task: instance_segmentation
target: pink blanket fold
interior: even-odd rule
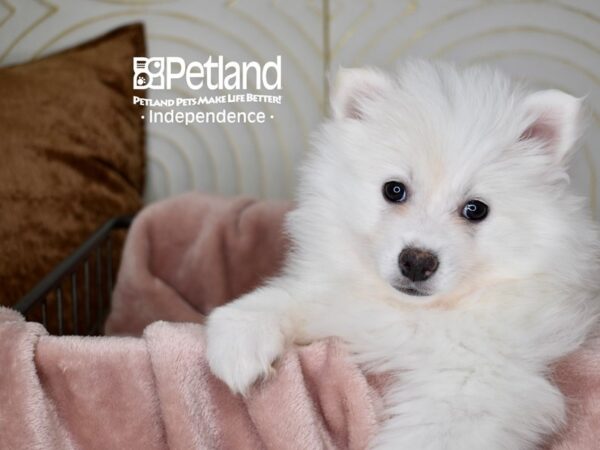
[[[379,397],[378,392],[369,385],[358,369],[347,362],[338,343],[330,340],[291,350],[277,364],[277,376],[255,387],[247,398],[232,395],[226,386],[212,376],[203,355],[202,325],[157,322],[147,328],[141,338],[49,337],[39,325],[25,322],[16,312],[0,307],[0,449],[7,449],[203,449],[271,449],[275,450],[364,449],[375,427]]]
[[[281,231],[285,212],[291,208],[288,202],[262,202],[246,198],[225,198],[192,192],[149,206],[140,213],[131,227],[124,249],[119,273],[113,296],[112,310],[105,327],[106,334],[139,335],[146,325],[158,320],[185,322],[201,322],[204,315],[214,308],[257,287],[265,277],[273,275],[280,266],[286,250],[286,240]]]

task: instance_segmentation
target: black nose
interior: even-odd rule
[[[437,256],[429,251],[417,248],[405,248],[400,254],[398,260],[399,266],[402,274],[406,277],[413,281],[422,281],[426,280],[437,270],[439,263]]]

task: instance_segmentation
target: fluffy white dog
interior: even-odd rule
[[[333,119],[323,126],[302,172],[296,210],[290,213],[287,225],[294,246],[283,273],[259,289],[215,310],[207,320],[207,355],[212,371],[234,391],[242,393],[256,380],[266,374],[287,344],[335,336],[343,338],[354,358],[366,371],[395,373],[395,382],[385,398],[386,416],[371,448],[418,450],[505,450],[533,449],[565,421],[565,400],[549,378],[549,365],[579,347],[594,327],[600,304],[599,236],[582,200],[569,192],[567,169],[580,133],[581,100],[556,90],[529,92],[492,69],[478,67],[459,69],[451,65],[416,60],[404,64],[394,77],[373,69],[340,69],[332,99]]]

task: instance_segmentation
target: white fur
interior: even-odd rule
[[[565,400],[548,377],[550,364],[580,346],[595,323],[599,308],[598,234],[581,201],[568,190],[567,163],[579,133],[579,100],[554,90],[531,94],[499,73],[487,68],[458,69],[448,64],[411,61],[402,66],[394,77],[372,69],[342,70],[332,102],[334,118],[323,126],[302,172],[297,209],[289,214],[288,229],[295,246],[282,274],[258,290],[216,310],[207,320],[208,359],[212,370],[236,392],[244,392],[258,378],[268,373],[272,363],[288,342],[306,342],[332,335],[343,338],[356,361],[367,371],[395,373],[395,382],[385,398],[386,415],[371,448],[419,450],[532,449],[565,421]],[[440,262],[438,271],[420,286],[431,296],[408,296],[395,288],[405,283],[397,264],[399,252],[411,245],[435,251]],[[491,208],[488,219],[472,225],[459,215],[463,204],[473,198],[484,200]],[[391,204],[382,197],[382,184],[395,179],[408,185],[409,197],[405,204]]]

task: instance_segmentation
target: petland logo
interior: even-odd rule
[[[186,125],[219,123],[223,124],[238,123],[261,124],[276,117],[276,107],[282,104],[282,64],[280,54],[274,60],[261,64],[255,61],[245,62],[225,62],[223,56],[209,57],[204,62],[194,61],[187,63],[182,57],[133,57],[134,72],[133,79],[133,90],[170,90],[175,82],[187,84],[187,88],[193,91],[203,89],[203,93],[183,96],[163,95],[133,96],[133,104],[147,107],[146,112],[141,118],[152,123],[173,123]],[[244,103],[244,107],[236,107],[235,111],[230,110],[228,104]]]
[[[181,57],[134,57],[133,64],[134,68],[133,87],[137,90],[158,90],[171,89],[173,80],[184,79],[189,89],[196,90],[204,88],[211,90],[245,90],[249,88],[259,90],[281,90],[281,58],[279,54],[274,61],[269,61],[262,65],[255,61],[238,63],[232,61],[225,63],[223,56],[219,55],[214,61],[211,55],[205,62],[195,61],[188,63]],[[253,78],[254,82],[250,83]]]

